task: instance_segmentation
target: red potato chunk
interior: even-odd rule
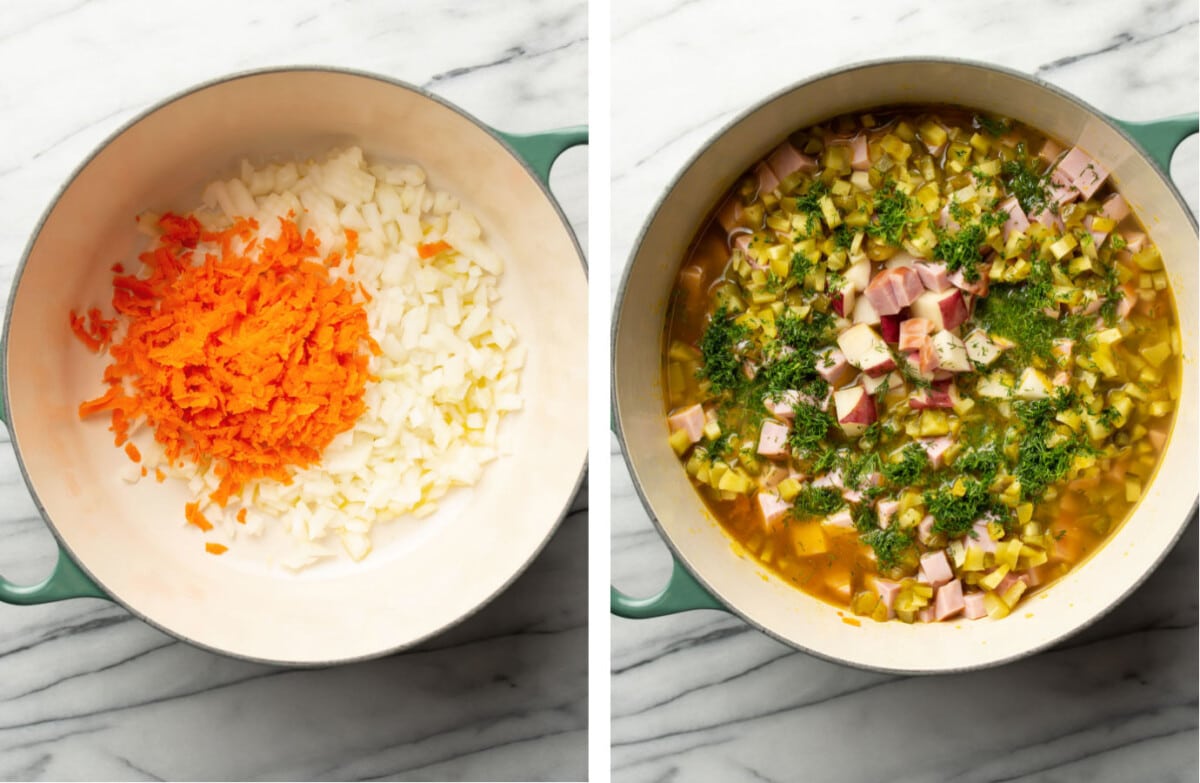
[[[848,437],[859,437],[866,430],[867,426],[876,420],[878,415],[874,398],[870,395],[860,386],[853,386],[848,388],[834,392],[834,401],[839,425]]]
[[[949,331],[943,330],[933,335],[930,340],[936,358],[937,368],[954,373],[967,372],[972,369],[966,347],[962,339]]]
[[[885,342],[871,327],[865,324],[856,324],[840,334],[837,339],[838,344],[848,363],[853,366],[873,376],[879,376],[895,369],[895,362]]]
[[[928,291],[918,297],[910,307],[912,317],[923,318],[931,322],[936,330],[952,330],[961,325],[968,318],[968,310],[962,292],[953,288],[942,292]]]

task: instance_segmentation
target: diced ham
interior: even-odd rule
[[[758,367],[755,363],[748,359],[746,359],[742,365],[742,370],[745,377],[749,380],[753,381],[757,375]]]
[[[1048,138],[1043,144],[1038,154],[1039,158],[1047,164],[1051,164],[1062,154],[1062,148],[1058,143]]]
[[[1029,221],[1021,206],[1016,198],[1011,196],[1000,203],[999,208],[1007,212],[1009,217],[1003,227],[1003,236],[1006,241],[1012,232],[1025,232],[1029,226]]]
[[[941,292],[927,291],[916,298],[910,308],[912,316],[930,321],[936,330],[952,330],[961,325],[968,317],[967,305],[960,290],[953,288]]]
[[[921,438],[916,441],[925,451],[933,468],[940,469],[943,465],[946,451],[953,445],[952,439],[948,436],[933,438]]]
[[[968,281],[962,268],[949,274],[949,279],[954,286],[970,294],[978,296],[987,296],[989,285],[989,274],[991,263],[987,262],[977,265],[979,276],[975,281]]]
[[[779,185],[779,179],[767,164],[763,162],[759,162],[754,168],[754,172],[758,180],[759,186],[759,195],[767,194],[775,190]]]
[[[918,351],[910,352],[906,355],[911,370],[925,380],[932,382],[934,378],[934,372],[936,368],[936,359],[931,342],[925,342]]]
[[[936,587],[946,583],[953,579],[953,573],[944,550],[935,550],[922,555],[920,559],[920,571],[931,585]]]
[[[800,400],[800,392],[793,390],[785,390],[776,397],[768,395],[763,400],[764,407],[775,417],[779,419],[789,420],[794,416],[795,406]]]
[[[950,281],[945,262],[932,262],[922,261],[914,264],[914,268],[917,272],[924,287],[930,291],[939,292],[944,291],[952,287],[954,283]]]
[[[835,527],[844,528],[854,528],[853,520],[849,511],[844,508],[826,517],[822,520],[822,524]]]
[[[910,267],[900,267],[881,270],[871,281],[864,292],[865,296],[880,315],[894,315],[913,302],[924,290],[919,274]]]
[[[735,195],[727,199],[718,210],[716,216],[718,222],[727,234],[740,225],[742,213],[742,207],[740,197]]]
[[[1067,174],[1056,168],[1051,174],[1048,189],[1052,200],[1061,206],[1070,203],[1079,198],[1079,191]]]
[[[669,430],[673,433],[680,430],[686,431],[691,443],[695,443],[701,440],[706,421],[704,411],[700,404],[694,404],[678,411],[668,417]]]
[[[1061,233],[1065,227],[1060,217],[1052,212],[1048,208],[1029,216],[1030,220],[1040,224],[1048,228],[1054,229]]]
[[[968,546],[973,545],[978,547],[986,553],[994,553],[997,548],[996,541],[993,540],[989,534],[986,521],[980,520],[974,523],[972,530],[974,537],[969,534],[966,538],[966,542]]]
[[[781,498],[777,493],[761,491],[755,495],[765,528],[769,531],[775,528],[779,519],[783,517],[792,506]]]
[[[776,487],[781,482],[789,476],[789,470],[779,465],[771,464],[761,475],[759,480],[760,486],[770,488]]]
[[[788,426],[774,421],[767,420],[763,422],[757,449],[759,455],[770,457],[782,456],[787,453],[787,444]]]
[[[948,202],[942,209],[939,214],[937,222],[938,226],[952,232],[956,232],[960,230],[960,225],[951,215]]]
[[[1024,582],[1027,588],[1033,587],[1031,574],[1024,572],[1018,573],[1009,571],[1000,581],[995,591],[998,595],[1004,595],[1010,587],[1018,581]]]
[[[817,373],[828,383],[837,387],[847,380],[852,371],[851,366],[842,351],[837,348],[832,348],[817,355],[815,363]]]
[[[935,614],[935,620],[942,621],[947,619],[962,611],[965,606],[961,580],[956,578],[936,589],[934,602]]]
[[[919,610],[917,614],[917,620],[922,623],[930,623],[934,621],[935,617],[933,606],[928,606]]]
[[[1064,364],[1071,359],[1074,350],[1075,340],[1068,338],[1055,338],[1052,342],[1052,354],[1058,359],[1060,364]]]
[[[968,619],[975,620],[980,619],[986,616],[986,611],[984,598],[984,594],[980,592],[971,592],[964,595],[964,616]]]
[[[812,173],[817,170],[818,165],[815,159],[798,151],[791,143],[785,141],[767,157],[767,164],[778,180],[782,180],[795,172],[800,171]]]
[[[1152,429],[1147,432],[1147,437],[1156,450],[1161,451],[1165,444],[1166,440],[1166,433],[1160,429]]]
[[[929,339],[929,335],[935,331],[933,324],[929,319],[917,317],[904,320],[900,325],[899,331],[898,346],[900,350],[905,351],[919,350],[920,346]]]
[[[928,544],[932,539],[933,535],[934,517],[926,515],[918,525],[918,540],[924,544]]]
[[[897,500],[887,500],[881,499],[876,502],[876,511],[880,527],[885,528],[889,527],[896,514],[899,504]]]
[[[1055,170],[1062,173],[1068,177],[1080,196],[1085,200],[1090,198],[1100,188],[1110,173],[1077,147],[1073,147],[1059,162]]]
[[[836,469],[815,479],[811,482],[811,486],[815,488],[835,488],[840,490],[845,488],[844,481],[840,470]]]
[[[895,581],[876,576],[868,577],[868,586],[876,592],[880,600],[888,610],[888,615],[890,618],[893,614],[894,602],[900,590],[901,584]]]
[[[851,168],[856,171],[866,171],[870,169],[871,165],[869,154],[867,139],[865,133],[860,133],[851,141]]]
[[[1102,205],[1100,210],[1100,214],[1118,223],[1125,219],[1131,212],[1130,206],[1124,198],[1119,194],[1114,193],[1105,200]]]
[[[1126,245],[1125,250],[1130,253],[1136,253],[1144,248],[1147,238],[1143,232],[1133,231],[1120,233]]]

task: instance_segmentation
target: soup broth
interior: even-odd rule
[[[663,366],[669,441],[725,532],[758,561],[809,594],[876,620],[927,621],[1006,616],[1026,597],[1080,564],[1127,517],[1149,485],[1169,434],[1179,388],[1181,343],[1173,299],[1158,251],[1101,166],[1086,155],[1019,123],[957,107],[898,107],[834,119],[794,134],[740,180],[699,232],[679,273],[664,332]]]

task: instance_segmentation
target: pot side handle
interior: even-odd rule
[[[40,582],[32,585],[17,585],[0,576],[0,602],[18,605],[32,605],[85,597],[109,599],[109,596],[86,575],[71,558],[66,551],[59,547],[56,565],[49,576]],[[7,416],[0,399],[0,421],[7,421]]]
[[[611,588],[610,607],[612,613],[618,616],[631,619],[646,619],[699,609],[712,609],[728,611],[725,605],[711,595],[677,560],[673,560],[673,571],[667,584],[658,594],[645,598],[634,598],[619,591],[615,587]]]
[[[573,147],[588,143],[589,132],[587,126],[575,126],[537,133],[525,134],[508,133],[496,130],[495,134],[503,140],[524,160],[543,183],[548,185],[551,168],[556,159],[565,151]]]
[[[1200,115],[1192,114],[1146,122],[1126,121],[1114,118],[1112,122],[1133,138],[1169,177],[1171,157],[1174,151],[1184,139],[1200,131]]]

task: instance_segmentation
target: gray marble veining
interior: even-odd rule
[[[174,641],[106,602],[85,599],[27,609],[0,605],[0,779],[580,779],[586,776],[587,687],[586,570],[588,520],[585,487],[546,550],[508,591],[464,624],[404,655],[328,670],[286,671],[219,657]],[[195,83],[240,70],[282,64],[328,64],[373,71],[425,86],[500,129],[530,131],[587,122],[587,26],[584,2],[395,3],[322,1],[177,3],[53,0],[0,3],[0,243],[0,287],[6,296],[17,261],[37,218],[74,167],[108,134],[150,104]],[[0,575],[30,583],[49,572],[55,549],[23,486],[6,436],[0,444]],[[586,150],[567,152],[553,172],[552,187],[586,247]]]
[[[794,651],[728,615],[708,610],[643,622],[612,618],[613,781],[795,781],[845,783],[888,781],[1193,781],[1197,780],[1197,525],[1193,524],[1159,569],[1137,592],[1103,620],[1050,652],[998,669],[940,678],[909,678],[853,670]],[[615,5],[613,19],[613,295],[634,240],[649,210],[679,168],[714,133],[751,103],[806,76],[856,61],[902,55],[953,56],[994,62],[1038,75],[1117,117],[1136,121],[1196,111],[1198,98],[1197,7],[1189,2],[1034,2],[934,4],[908,0],[764,5],[752,14],[747,4],[694,0]],[[634,595],[646,595],[662,587],[670,557],[639,503],[614,440],[611,445],[613,488],[613,584]],[[1197,206],[1197,138],[1183,143],[1172,164],[1172,176],[1194,212]]]

